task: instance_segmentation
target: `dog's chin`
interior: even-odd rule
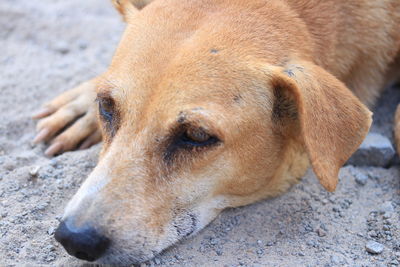
[[[125,250],[119,250],[111,248],[104,255],[93,263],[98,264],[104,265],[123,266],[129,266],[139,264],[150,260],[159,254],[162,251],[136,252]]]
[[[98,259],[93,263],[98,264],[110,265],[123,266],[127,266],[139,264],[146,262],[152,259],[158,255],[172,246],[178,243],[194,236],[205,227],[204,226],[196,225],[192,215],[188,216],[193,224],[187,225],[187,227],[183,227],[178,230],[174,224],[173,228],[177,231],[178,235],[166,239],[168,240],[162,243],[166,244],[158,249],[152,250],[148,250],[144,249],[140,251],[131,248],[135,246],[138,247],[138,244],[134,244],[130,245],[125,242],[121,242],[126,246],[118,248],[111,246],[101,258]]]

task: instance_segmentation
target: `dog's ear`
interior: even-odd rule
[[[117,10],[122,16],[125,22],[126,22],[129,15],[138,12],[138,11],[135,7],[132,0],[111,0],[114,6]]]
[[[341,167],[361,144],[367,133],[372,122],[371,113],[352,93],[344,84],[328,72],[314,64],[301,61],[294,64],[289,64],[283,68],[273,68],[271,79],[275,94],[279,96],[275,101],[285,101],[285,111],[292,109],[287,107],[290,102],[296,112],[296,118],[299,122],[303,142],[308,153],[314,172],[326,190],[334,191],[338,181],[338,172]],[[285,114],[279,111],[279,102],[274,113]]]

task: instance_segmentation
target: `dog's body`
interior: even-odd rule
[[[68,205],[56,237],[66,248],[69,253],[83,259],[115,263],[139,262],[150,258],[175,242],[200,230],[224,208],[243,205],[284,192],[303,175],[310,162],[322,185],[330,191],[335,189],[339,169],[362,142],[371,124],[371,114],[363,104],[373,105],[383,88],[400,76],[400,2],[396,0],[377,1],[363,0],[269,0],[177,0],[155,1],[139,12],[129,1],[117,0],[113,2],[123,15],[128,25],[109,69],[105,74],[70,91],[51,102],[35,117],[43,119],[38,123],[39,134],[35,142],[48,140],[73,119],[85,113],[76,123],[55,138],[47,153],[51,155],[74,148],[83,140],[82,148],[100,141],[100,129],[103,133],[104,145],[98,165]],[[95,123],[96,106],[92,104],[96,95],[99,103],[99,125]],[[131,1],[139,9],[151,1]],[[400,114],[395,123],[399,128]]]

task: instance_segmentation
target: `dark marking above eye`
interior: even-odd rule
[[[186,114],[182,111],[180,111],[178,117],[177,122],[181,124],[185,122],[186,120]]]
[[[233,97],[233,101],[237,103],[240,103],[242,99],[241,95],[239,94],[240,95],[236,95]]]
[[[290,77],[294,77],[295,76],[293,71],[291,69],[287,69],[283,71],[285,72],[284,73],[288,75]]]
[[[283,71],[286,74],[290,77],[294,77],[295,76],[295,72],[297,71],[302,72],[304,71],[304,68],[298,65],[289,65],[289,67]]]
[[[220,51],[217,49],[210,49],[210,53],[215,54],[216,54]]]

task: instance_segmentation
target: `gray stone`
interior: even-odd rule
[[[357,184],[364,185],[367,183],[368,179],[367,175],[366,175],[362,173],[357,171],[358,172],[353,172],[354,177]]]
[[[160,259],[159,258],[155,258],[154,261],[156,265],[160,265],[161,263]]]
[[[389,165],[395,154],[395,151],[389,139],[382,135],[375,133],[369,133],[359,148],[348,161],[347,163],[351,165],[358,166],[370,166],[385,167]]]
[[[380,243],[373,241],[368,241],[365,247],[367,252],[371,253],[372,254],[378,254],[382,253],[383,250],[385,246]]]
[[[382,214],[386,213],[390,213],[394,212],[394,208],[392,203],[391,201],[387,201],[383,203],[379,208],[379,213]]]

